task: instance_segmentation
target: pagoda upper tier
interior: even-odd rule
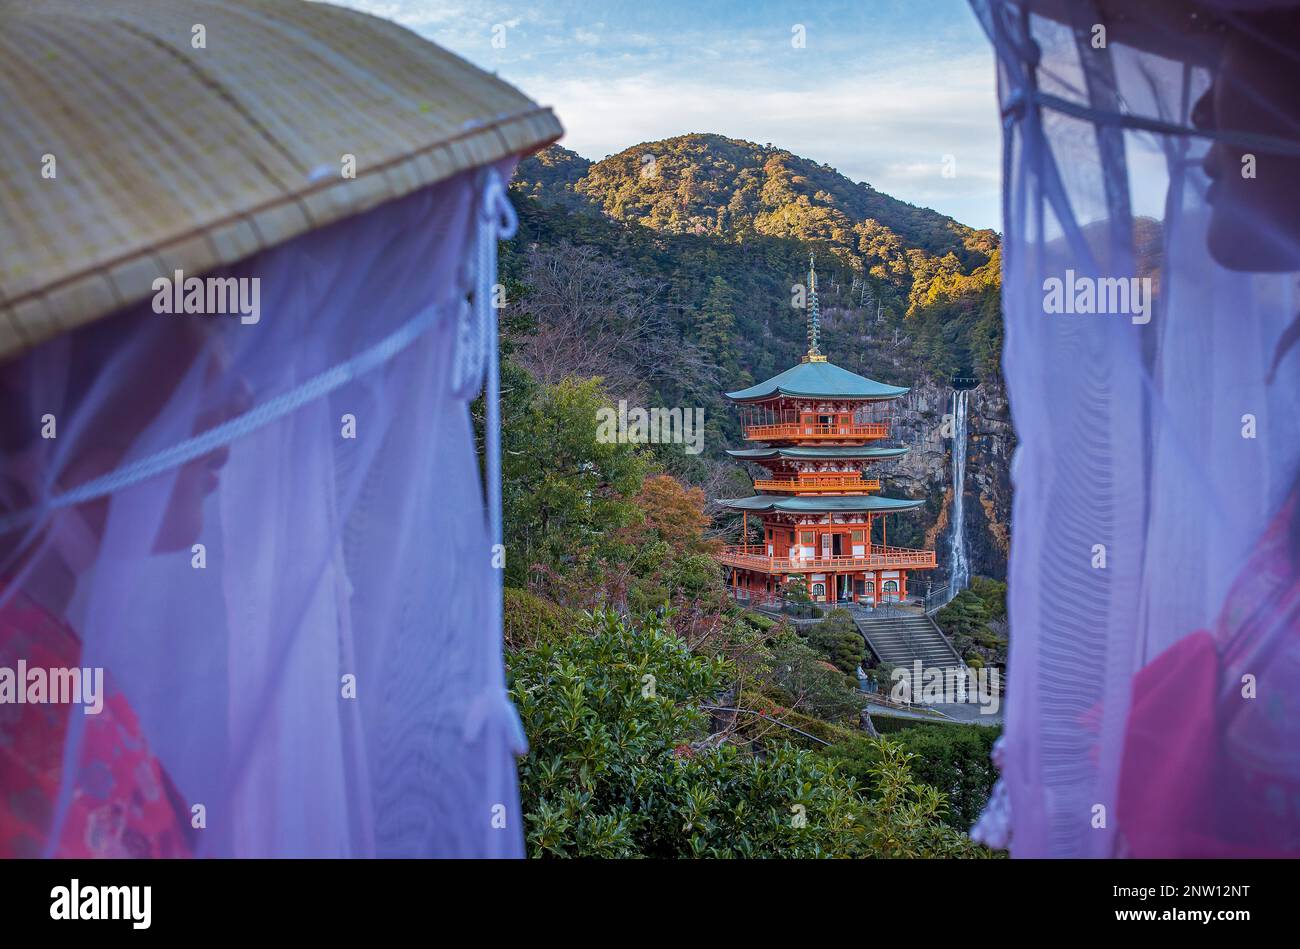
[[[847,370],[821,358],[806,357],[804,361],[765,381],[742,390],[726,393],[727,398],[737,402],[757,402],[783,396],[796,398],[831,399],[838,401],[869,402],[895,399],[908,393],[909,389],[880,383]]]
[[[908,450],[902,447],[873,447],[869,444],[889,436],[888,422],[863,416],[878,403],[893,400],[909,392],[908,388],[879,383],[830,363],[818,352],[810,351],[802,363],[762,383],[726,395],[741,407],[746,440],[767,443],[765,447],[729,450],[730,456],[767,467],[771,477],[755,480],[756,497],[722,501],[731,509],[791,513],[883,513],[911,509],[922,503],[868,497],[881,489],[880,479],[864,477],[863,465],[901,456]]]
[[[765,442],[775,446],[830,446],[850,447],[889,437],[888,424],[884,421],[867,417],[876,404],[896,399],[908,392],[909,388],[882,384],[828,362],[824,357],[810,354],[803,362],[759,384],[725,395],[740,406],[745,440]],[[853,456],[856,460],[869,461],[886,456],[864,453]],[[748,458],[766,464],[768,456],[755,455]]]
[[[778,459],[787,459],[821,461],[864,461],[893,459],[906,454],[909,449],[905,447],[874,448],[863,445],[837,446],[827,445],[809,446],[779,446],[744,449],[727,449],[726,453],[738,459],[760,462]]]

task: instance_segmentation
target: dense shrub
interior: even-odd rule
[[[936,621],[968,664],[978,668],[988,665],[1005,666],[1008,642],[1006,631],[1006,583],[984,577],[975,577],[970,588],[962,591],[935,616]]]
[[[505,644],[508,649],[516,649],[543,641],[552,641],[567,635],[577,629],[582,617],[581,611],[565,608],[523,589],[507,587],[504,592],[504,612]]]
[[[867,650],[864,639],[854,622],[851,614],[847,610],[838,609],[832,611],[822,622],[806,629],[809,644],[827,656],[830,662],[845,673],[852,675],[865,658]]]
[[[998,774],[991,760],[991,748],[1001,731],[997,727],[947,724],[916,724],[890,731],[889,740],[915,756],[910,763],[916,780],[935,788],[946,795],[949,810],[943,819],[953,827],[965,831],[973,824],[987,801]],[[822,752],[837,761],[840,772],[865,780],[882,759],[877,745],[867,739],[855,736],[851,740],[835,744]]]
[[[747,611],[741,614],[741,618],[758,632],[766,633],[772,631],[777,625],[777,620],[759,613],[751,611]]]
[[[967,838],[939,822],[945,805],[938,791],[914,784],[907,756],[897,744],[879,743],[879,761],[865,771],[874,795],[864,798],[857,781],[838,773],[835,760],[785,744],[773,746],[760,759],[728,744],[717,748],[709,738],[709,715],[699,708],[723,692],[732,673],[726,660],[694,655],[653,616],[631,627],[611,612],[602,612],[580,633],[510,656],[511,689],[532,747],[520,770],[529,854],[536,856],[652,857],[727,856],[965,856],[981,852]]]
[[[785,630],[768,642],[768,662],[766,671],[759,677],[763,691],[779,704],[788,708],[796,708],[829,722],[847,722],[856,726],[864,698],[856,691],[856,681],[826,660],[826,654],[791,631]]]

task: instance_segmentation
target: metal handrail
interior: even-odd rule
[[[923,610],[927,615],[931,615],[944,607],[954,599],[957,591],[953,590],[950,584],[945,584],[942,588],[927,594],[923,601]]]

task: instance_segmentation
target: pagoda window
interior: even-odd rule
[[[825,595],[826,588],[824,583],[815,583],[813,586],[813,596],[818,597],[824,597]]]
[[[801,544],[805,546],[813,546],[815,543],[815,532],[811,531],[801,531]]]

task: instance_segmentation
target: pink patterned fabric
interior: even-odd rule
[[[153,756],[127,700],[106,677],[103,710],[88,717],[70,805],[54,856],[74,858],[97,857],[185,857],[191,852],[185,835],[190,822],[158,760]],[[64,743],[70,715],[84,715],[79,704],[0,704],[0,854],[15,857],[40,857],[53,819],[52,807],[62,779]],[[0,610],[0,666],[16,669],[19,658],[42,669],[77,667],[82,648],[70,629],[25,597],[13,597]]]
[[[1294,496],[1277,517],[1231,591],[1213,635],[1202,630],[1180,640],[1137,674],[1129,717],[1119,795],[1121,834],[1131,856],[1268,857],[1292,855],[1300,850],[1300,698],[1293,686],[1300,678],[1300,587],[1294,562],[1293,531],[1298,501]]]

